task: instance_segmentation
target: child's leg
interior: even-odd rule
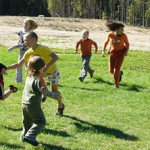
[[[119,55],[117,59],[116,60],[114,72],[114,75],[115,85],[119,85],[120,74],[120,70],[124,59],[124,55]]]
[[[25,136],[27,132],[31,127],[33,123],[32,119],[28,113],[27,109],[27,105],[22,105],[22,119],[23,129],[21,135],[22,141],[24,136]]]
[[[114,74],[114,69],[116,61],[116,55],[114,54],[110,54],[109,65],[109,72],[112,74]]]
[[[16,69],[16,82],[18,83],[22,82],[22,66]],[[22,53],[20,49],[20,53],[18,57],[18,63],[20,61],[22,57]]]
[[[80,72],[80,76],[81,78],[85,78],[87,74],[86,67],[85,68],[86,61],[85,56],[82,56],[82,66]]]
[[[61,94],[58,90],[58,82],[60,78],[60,74],[58,70],[57,70],[52,74],[48,75],[48,79],[51,84],[51,89],[49,89],[53,91],[51,92],[59,93],[61,96]],[[62,102],[62,98],[58,98],[60,99],[57,99],[58,103],[58,110],[61,109],[62,109],[62,114],[64,109],[64,104]]]
[[[17,68],[16,75],[16,81],[17,83],[22,82],[23,78],[22,71],[23,71],[22,68],[24,67],[20,66],[22,67]],[[20,50],[20,53],[18,58],[18,62],[21,60],[24,55],[26,51],[27,50]]]
[[[82,56],[82,67],[80,73],[80,77],[86,78],[85,77],[87,76],[87,72],[91,73],[93,71],[90,67],[89,65],[90,61],[91,55],[85,55],[87,56]]]
[[[90,75],[93,74],[94,70],[91,69],[90,64],[91,55],[88,55],[86,59],[87,63],[86,69],[87,71]]]
[[[58,85],[54,84],[53,83],[51,89],[52,87],[52,92],[59,93],[61,96],[61,94],[58,90]],[[62,98],[58,98],[60,99],[57,99],[58,103],[58,108],[62,108]]]
[[[31,106],[27,105],[25,109],[27,114],[29,114],[27,115],[31,117],[30,118],[28,117],[23,119],[27,121],[25,122],[28,123],[26,122],[28,121],[30,125],[32,122],[32,126],[29,129],[25,135],[24,141],[25,140],[27,142],[28,142],[33,145],[36,146],[38,145],[38,142],[36,140],[37,135],[43,130],[46,124],[46,121],[43,111],[40,106],[34,106],[36,105]],[[29,119],[30,120],[27,120],[25,119]]]

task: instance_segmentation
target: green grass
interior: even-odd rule
[[[122,68],[124,72],[123,79],[119,89],[113,89],[113,78],[108,71],[108,56],[103,58],[98,54],[92,56],[91,62],[91,66],[95,71],[94,77],[90,80],[89,74],[82,84],[78,79],[79,73],[81,66],[81,62],[80,55],[71,53],[71,50],[64,50],[64,51],[53,49],[55,52],[64,53],[64,55],[59,54],[59,60],[57,63],[59,69],[61,73],[61,78],[59,84],[59,88],[62,94],[66,108],[64,113],[64,117],[59,117],[54,115],[57,106],[57,102],[49,98],[47,100],[42,106],[47,120],[47,124],[44,131],[37,137],[38,141],[43,143],[45,147],[37,148],[33,147],[30,145],[25,143],[21,143],[19,139],[22,127],[21,118],[21,96],[24,84],[15,84],[15,70],[7,71],[8,75],[5,76],[5,89],[9,84],[13,84],[17,86],[19,90],[17,93],[13,94],[5,101],[1,101],[0,112],[0,150],[16,149],[37,150],[150,150],[150,72],[150,52],[134,51],[130,51],[123,64]],[[7,65],[14,63],[17,59],[18,51],[11,52],[7,52],[6,47],[0,46],[0,61]]]

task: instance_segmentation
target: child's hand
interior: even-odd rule
[[[46,97],[43,97],[42,100],[43,104],[46,100]]]

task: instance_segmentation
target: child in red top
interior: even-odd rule
[[[124,24],[120,22],[114,21],[108,21],[106,24],[106,25],[110,31],[112,31],[113,32],[109,33],[107,38],[104,44],[102,51],[102,55],[104,58],[105,54],[105,50],[109,42],[110,44],[110,48],[108,52],[110,55],[110,61],[109,70],[114,76],[114,80],[115,88],[119,88],[119,82],[121,81],[123,73],[123,71],[120,71],[124,58],[127,54],[129,48],[129,44],[127,36],[124,32],[123,34],[124,28]]]
[[[76,49],[75,52],[77,52],[80,44],[81,48],[81,52],[82,62],[82,68],[81,68],[79,80],[82,82],[83,82],[85,77],[87,76],[87,72],[89,73],[91,78],[93,77],[94,70],[91,69],[89,63],[90,65],[90,61],[92,53],[92,45],[94,45],[95,49],[95,53],[97,53],[98,49],[97,43],[91,39],[89,39],[89,32],[88,30],[84,30],[82,34],[82,39],[79,40],[76,45]]]

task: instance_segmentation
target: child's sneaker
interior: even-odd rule
[[[42,99],[42,103],[44,103],[46,101],[46,97],[43,97]]]
[[[34,146],[38,146],[38,143],[35,138],[31,137],[24,137],[24,141]]]
[[[82,83],[84,80],[84,78],[83,77],[79,77],[79,79]]]
[[[13,93],[16,93],[18,89],[18,88],[12,85],[9,85],[9,89],[12,90]]]
[[[90,78],[92,78],[94,73],[94,70],[92,70],[90,74]]]
[[[114,85],[114,88],[119,88],[119,85]]]
[[[62,102],[62,108],[58,108],[58,112],[57,110],[56,115],[61,115],[62,117],[63,113],[63,112],[65,108],[65,106]]]

